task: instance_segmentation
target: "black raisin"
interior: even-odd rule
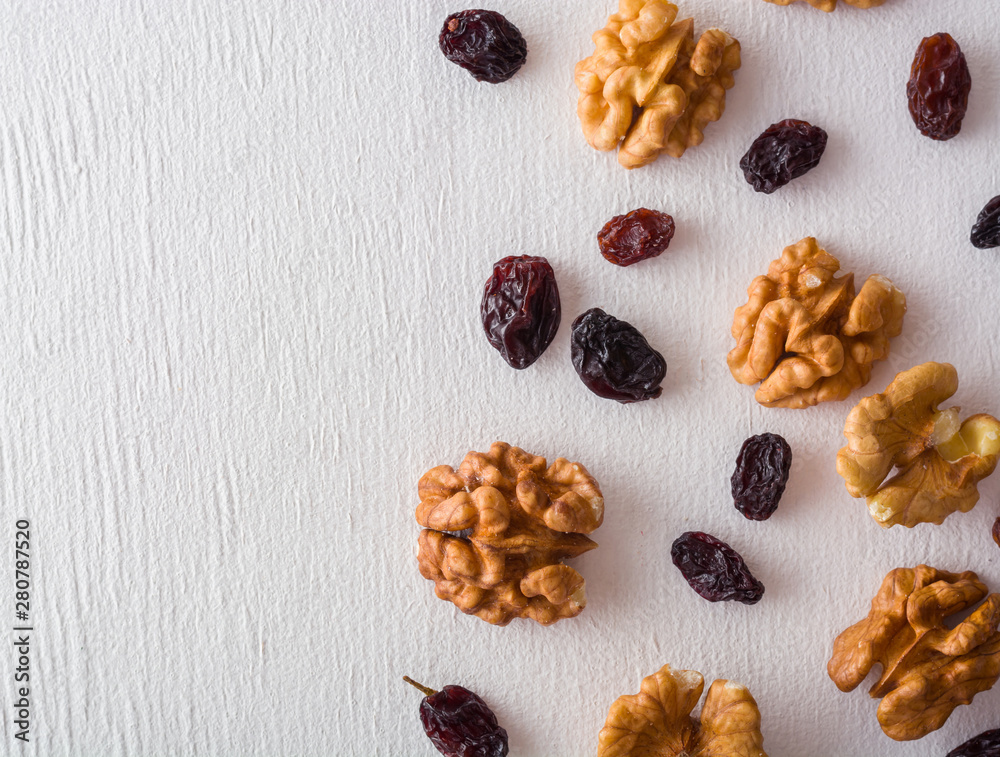
[[[1000,246],[1000,194],[990,200],[980,212],[971,232],[971,241],[974,246],[981,249],[994,248]]]
[[[545,257],[529,256],[511,256],[494,263],[493,273],[486,283],[480,309],[482,324],[490,344],[497,349],[508,364],[517,369],[523,369],[535,362],[553,340],[561,320],[561,304],[553,270]]]
[[[436,692],[403,676],[406,681],[426,694],[420,705],[420,718],[426,734],[437,749],[447,757],[506,757],[508,753],[508,737],[505,729],[500,727],[494,714],[480,697],[461,686],[451,685]]]
[[[821,128],[800,120],[788,119],[770,126],[756,138],[740,161],[740,166],[748,183],[758,192],[769,194],[806,173],[819,163],[827,143],[827,133]]]
[[[608,261],[623,267],[660,255],[667,249],[675,232],[675,226],[672,217],[665,213],[640,207],[624,215],[615,216],[598,232],[598,240],[601,253]]]
[[[446,19],[439,37],[439,45],[446,58],[469,71],[476,80],[491,83],[501,83],[512,77],[525,62],[527,51],[526,42],[518,29],[499,13],[490,10],[470,9],[451,14]]]
[[[776,510],[788,480],[792,454],[790,446],[780,435],[766,433],[750,437],[743,443],[736,462],[736,468],[731,478],[731,488],[735,506],[746,518],[759,521],[768,519]]]
[[[949,752],[945,757],[1000,757],[1000,728],[984,732],[970,739]]]
[[[965,57],[955,40],[948,33],[939,33],[921,40],[911,67],[911,75],[906,88],[909,110],[915,124],[923,135],[936,140],[948,140],[958,134],[968,106],[968,99],[971,88],[971,77]]]
[[[704,532],[686,532],[674,541],[671,550],[672,560],[692,588],[701,596],[711,602],[726,601],[736,601],[750,605],[757,603],[763,597],[764,587],[750,572],[741,556],[727,544]]]
[[[651,347],[643,336],[635,327],[608,314],[597,307],[580,315],[572,324],[571,351],[573,365],[585,385],[597,395],[623,403],[642,401],[658,397],[662,391],[660,384],[666,373],[666,363],[662,355]]]

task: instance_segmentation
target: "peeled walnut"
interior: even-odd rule
[[[899,524],[909,527],[925,522],[939,524],[952,512],[968,512],[979,499],[977,483],[994,471],[1000,452],[1000,421],[987,414],[976,414],[960,423],[958,407],[938,411],[938,404],[952,396],[958,388],[957,372],[950,364],[928,362],[898,374],[883,393],[863,399],[848,415],[844,432],[848,443],[837,455],[837,469],[852,497],[866,497],[871,516],[884,528]],[[894,467],[899,469],[890,479],[884,480]]]
[[[705,681],[699,672],[684,670],[673,670],[666,664],[658,672],[643,679],[639,694],[619,697],[611,706],[605,725],[599,735],[598,757],[768,757],[762,748],[763,738],[760,729],[760,715],[756,702],[745,686],[731,681],[716,680],[709,690],[698,721],[689,716],[700,699]]]
[[[771,262],[767,275],[755,278],[748,290],[748,303],[736,309],[731,333],[738,343],[726,358],[732,375],[741,384],[761,383],[754,396],[760,404],[775,407],[803,408],[825,401],[841,400],[870,379],[872,362],[888,357],[890,338],[899,335],[907,305],[904,294],[882,275],[871,275],[856,296],[852,272],[836,278],[840,265],[838,260],[817,245],[811,236],[785,248],[780,258]]]
[[[651,163],[663,152],[679,158],[688,147],[701,144],[707,124],[720,118],[725,108],[725,91],[734,85],[733,72],[740,67],[740,43],[719,29],[707,30],[695,43],[692,18],[676,22],[677,6],[665,0],[620,0],[618,12],[609,17],[606,27],[593,34],[595,53],[575,66],[575,81],[580,93],[577,111],[588,144],[600,151],[619,149],[618,162],[630,169]]]
[[[869,691],[873,698],[882,698],[876,713],[884,733],[898,741],[917,739],[941,727],[958,704],[969,704],[975,695],[992,687],[1000,675],[1000,594],[992,594],[969,616],[950,630],[945,618],[970,607],[987,595],[987,589],[972,571],[955,574],[920,565],[916,569],[897,568],[886,576],[866,618],[837,636],[827,672],[842,692],[857,688],[877,662],[882,668],[882,675]]]
[[[842,0],[847,4],[864,9],[881,6],[887,0]],[[806,0],[811,5],[826,12],[831,12],[837,7],[837,0]],[[767,0],[765,1],[784,6],[789,5],[798,0]]]
[[[467,614],[474,614],[496,625],[507,625],[514,617],[530,618],[544,625],[578,615],[586,605],[583,576],[561,562],[597,547],[586,535],[597,529],[603,521],[604,500],[597,483],[582,465],[558,458],[547,469],[545,460],[502,442],[495,442],[487,453],[469,452],[457,472],[449,466],[434,467],[421,478],[418,487],[420,501],[415,514],[420,526],[418,562],[421,575],[434,582],[437,596],[452,602]]]

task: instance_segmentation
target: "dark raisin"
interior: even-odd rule
[[[672,560],[692,588],[701,596],[710,601],[736,601],[750,605],[757,603],[763,597],[764,587],[750,572],[741,556],[727,544],[706,533],[698,532],[686,532],[674,541],[671,550]]]
[[[787,119],[770,126],[756,138],[739,163],[746,180],[758,192],[769,194],[806,173],[819,163],[827,143],[827,133],[821,128],[800,120]]]
[[[923,39],[918,47],[911,68],[911,75],[906,88],[909,110],[915,124],[922,134],[936,140],[948,140],[958,134],[968,106],[968,98],[971,87],[971,76],[964,56],[955,40],[948,33],[940,33]]]
[[[672,217],[665,213],[640,207],[624,215],[615,216],[598,232],[598,240],[601,253],[608,261],[620,266],[628,266],[640,261],[658,256],[666,250],[675,232],[675,226]]]
[[[512,77],[525,62],[527,51],[526,43],[519,30],[502,15],[491,10],[469,9],[452,14],[447,17],[439,37],[439,45],[446,58],[469,71],[476,80],[492,83],[501,83]]]
[[[439,752],[449,757],[506,757],[508,753],[508,737],[504,728],[500,727],[494,714],[480,697],[461,686],[451,685],[436,692],[404,676],[406,681],[426,694],[420,705],[420,718],[426,734]]]
[[[977,220],[972,229],[971,236],[971,241],[974,246],[981,249],[994,248],[1000,246],[1000,194],[989,201],[979,214]]]
[[[1000,729],[994,729],[982,733],[968,740],[948,753],[945,757],[1000,757]]]
[[[750,437],[743,443],[736,462],[736,468],[731,478],[731,488],[735,506],[746,518],[759,521],[768,519],[776,510],[788,480],[792,454],[790,446],[780,435],[766,433]]]
[[[666,373],[666,363],[662,355],[651,347],[639,331],[628,323],[609,315],[599,308],[592,308],[577,318],[572,325],[571,352],[573,365],[585,385],[597,395],[624,403],[636,402],[659,397],[662,390],[660,384]]]
[[[517,369],[523,369],[535,362],[552,341],[558,329],[561,317],[560,299],[553,270],[545,257],[529,256],[506,257],[494,264],[492,276],[487,280],[480,308],[482,324],[490,344],[497,349],[508,364]]]
[[[993,525],[992,532],[992,537],[999,547],[1000,545],[1000,516],[995,521]]]

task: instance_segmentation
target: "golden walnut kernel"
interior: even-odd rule
[[[884,528],[899,524],[908,527],[925,522],[940,524],[952,512],[968,512],[979,499],[977,483],[993,472],[1000,454],[1000,421],[987,414],[974,415],[960,423],[958,407],[938,411],[938,404],[952,396],[958,388],[957,371],[949,364],[929,362],[899,373],[883,393],[863,399],[848,415],[844,432],[848,443],[837,455],[837,469],[852,497],[866,497],[871,516]],[[884,480],[894,467],[900,469],[890,479]]]
[[[580,93],[577,110],[587,142],[597,150],[608,151],[619,148],[618,161],[629,170],[652,162],[663,152],[679,158],[687,147],[700,145],[707,123],[719,120],[725,108],[725,91],[734,85],[733,72],[740,67],[740,43],[718,28],[706,31],[695,43],[692,18],[676,22],[677,6],[665,0],[620,0],[618,12],[610,16],[606,26],[592,36],[596,52],[575,65],[575,81]]]
[[[467,614],[473,614],[496,625],[507,625],[514,617],[530,618],[544,625],[578,615],[586,605],[583,577],[561,561],[594,549],[598,545],[586,536],[598,528],[603,520],[604,502],[599,486],[582,465],[560,458],[547,468],[545,460],[502,442],[495,442],[487,453],[469,452],[456,472],[451,466],[435,466],[420,479],[418,487],[420,502],[415,515],[420,526],[418,562],[421,575],[434,582],[437,596],[452,602]]]
[[[756,277],[748,289],[748,303],[736,309],[731,333],[738,343],[726,359],[733,377],[741,384],[760,384],[754,398],[764,406],[802,408],[826,401],[842,400],[869,380],[872,362],[888,357],[890,338],[899,335],[907,305],[904,294],[882,275],[871,275],[856,296],[852,272],[836,278],[840,265],[837,259],[818,246],[811,236],[785,248],[780,258],[771,262],[767,275]]]
[[[886,0],[844,0],[844,2],[855,7],[864,9],[881,6]],[[837,0],[806,0],[812,6],[826,12],[831,12],[837,7]],[[798,0],[767,0],[765,1],[784,6],[789,5]]]
[[[842,691],[851,691],[859,685],[877,662],[882,668],[881,676],[869,691],[873,698],[882,698],[877,711],[878,722],[887,735],[898,741],[917,739],[941,727],[958,704],[969,704],[977,693],[990,689],[1000,676],[1000,594],[990,594],[974,612],[950,630],[944,619],[970,607],[987,595],[987,588],[972,571],[955,574],[920,565],[916,569],[896,568],[886,576],[866,618],[838,635],[828,667],[829,676]]]
[[[756,702],[745,686],[731,681],[716,680],[710,688],[698,721],[689,716],[700,699],[705,681],[699,672],[684,670],[673,670],[666,664],[658,672],[643,679],[639,694],[619,697],[611,706],[605,725],[599,735],[598,757],[768,757],[762,748],[763,738],[760,729],[760,715]]]

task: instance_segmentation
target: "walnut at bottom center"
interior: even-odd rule
[[[700,699],[704,686],[704,680],[700,672],[685,670],[673,670],[665,664],[659,671],[643,679],[639,694],[620,696],[611,706],[606,723],[599,735],[598,757],[768,757],[762,748],[763,738],[760,729],[760,715],[756,702],[746,687],[733,681],[716,680],[710,688],[698,721],[689,715]]]

